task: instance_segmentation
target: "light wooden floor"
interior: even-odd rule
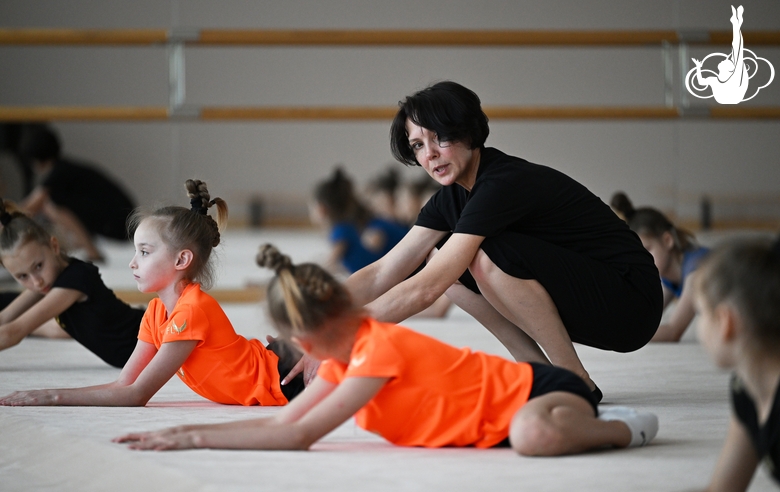
[[[714,466],[728,421],[727,374],[715,370],[690,332],[680,344],[655,344],[630,354],[618,354],[577,347],[586,366],[605,394],[605,405],[627,405],[655,412],[661,421],[657,439],[645,449],[607,450],[563,458],[522,458],[507,450],[446,449],[432,450],[395,447],[347,422],[308,452],[191,451],[177,452],[133,452],[110,442],[110,438],[129,431],[146,430],[187,423],[220,422],[274,414],[278,409],[216,405],[201,399],[174,377],[144,408],[0,408],[0,491],[32,490],[312,490],[419,490],[648,491],[691,490],[704,485]],[[110,381],[119,374],[74,342],[27,339],[16,347],[0,353],[0,395],[20,389],[98,384]],[[323,259],[326,248],[323,238],[312,231],[264,231],[227,233],[220,263],[221,276],[215,290],[240,290],[246,285],[262,285],[269,276],[254,266],[252,258],[260,242],[271,241],[292,254],[295,261]],[[453,344],[508,356],[507,350],[464,312],[455,310],[444,320],[413,319],[404,324]],[[272,331],[258,303],[225,303],[224,307],[240,334],[261,338]],[[130,291],[134,286],[127,267],[133,249],[127,246],[106,244],[109,261],[102,270],[106,282],[116,289]],[[758,472],[750,491],[777,490],[763,470]],[[714,243],[722,236],[712,236],[705,239]]]

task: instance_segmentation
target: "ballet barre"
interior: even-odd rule
[[[722,107],[689,105],[688,96],[674,79],[674,57],[670,47],[678,47],[678,72],[684,74],[688,71],[688,45],[728,45],[733,37],[730,31],[687,30],[609,31],[474,30],[239,30],[176,28],[172,29],[126,29],[106,30],[84,29],[0,29],[0,46],[156,46],[168,49],[169,75],[169,106],[126,107],[0,106],[0,121],[161,121],[165,120],[204,121],[250,121],[285,120],[312,121],[340,120],[344,121],[391,120],[397,107],[308,106],[296,107],[244,107],[193,106],[185,103],[185,46],[365,46],[406,47],[415,46],[484,47],[529,46],[564,47],[568,46],[633,47],[658,45],[662,50],[665,104],[657,106],[617,107],[608,106],[540,107],[498,106],[485,108],[486,114],[493,120],[672,119],[677,118],[780,119],[780,107]],[[743,36],[747,45],[780,46],[780,31],[744,31]]]
[[[0,45],[155,45],[175,43],[206,46],[232,45],[263,46],[638,46],[667,44],[726,45],[731,43],[731,31],[689,30],[685,31],[663,30],[634,31],[616,30],[582,31],[500,30],[233,30],[177,28],[172,30],[156,29],[121,29],[117,30],[73,29],[0,29]],[[744,31],[743,36],[748,45],[780,46],[780,31]]]
[[[390,121],[397,111],[397,107],[324,107],[320,106],[302,107],[185,107],[172,110],[165,106],[153,107],[7,107],[0,107],[0,121],[8,122],[27,121],[140,121],[187,120],[212,121]],[[689,108],[681,108],[660,106],[614,107],[607,106],[547,107],[487,106],[483,109],[491,120],[644,120],[705,118],[742,120],[749,119],[780,119],[780,107],[732,107],[720,106]]]

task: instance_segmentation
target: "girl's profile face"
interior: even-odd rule
[[[666,240],[667,232],[662,236],[658,237],[647,234],[638,234],[641,241],[644,247],[653,257],[655,265],[663,277],[668,277],[668,273],[671,269],[673,258],[673,241]],[[668,238],[671,239],[671,234]]]
[[[702,294],[697,292],[694,299],[695,308],[699,316],[697,322],[697,336],[701,344],[718,367],[726,369],[733,367],[734,361],[728,348],[720,335],[723,329],[722,324],[724,321],[722,312],[716,312],[704,298]]]
[[[139,291],[144,292],[157,292],[169,286],[179,280],[180,272],[175,268],[176,262],[176,254],[170,250],[161,237],[156,222],[152,219],[146,219],[140,223],[134,234],[135,255],[129,265],[137,284]]]
[[[20,285],[27,289],[44,295],[50,291],[54,282],[68,264],[60,255],[60,251],[57,239],[53,237],[50,244],[41,244],[35,241],[29,241],[18,245],[8,254],[3,255],[2,260],[4,266]]]

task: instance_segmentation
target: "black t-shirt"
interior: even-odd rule
[[[759,425],[757,412],[754,401],[747,393],[740,379],[734,374],[731,381],[731,391],[732,403],[735,414],[749,435],[759,457],[764,463],[770,473],[778,484],[780,484],[780,382],[775,392],[775,399],[767,420],[762,426]]]
[[[117,298],[112,290],[108,289],[103,282],[97,267],[93,265],[74,258],[68,258],[69,264],[57,278],[52,287],[57,287],[77,290],[87,295],[86,301],[75,303],[57,317],[58,323],[68,334],[107,363],[116,367],[123,367],[135,348],[141,320],[145,311],[133,308]]]
[[[116,183],[94,168],[68,160],[62,159],[56,162],[50,172],[40,184],[47,189],[52,202],[72,211],[91,233],[119,239],[126,238],[125,226],[126,218],[134,207],[133,201]]]
[[[415,225],[437,230],[491,237],[497,236],[506,231],[524,234],[613,265],[636,265],[653,266],[652,258],[642,246],[638,238],[608,206],[581,184],[559,171],[505,154],[493,148],[482,148],[476,180],[471,192],[456,184],[441,188],[427,203],[419,215]]]

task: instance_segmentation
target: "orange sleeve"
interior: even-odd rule
[[[178,341],[193,340],[204,341],[206,337],[209,327],[208,319],[201,309],[196,306],[189,304],[184,304],[175,308],[163,330],[162,337],[162,343]]]
[[[321,362],[317,372],[317,376],[333,384],[339,384],[344,379],[344,375],[346,371],[346,366],[332,359],[329,359]]]
[[[155,345],[155,339],[154,341],[153,331],[156,325],[155,320],[155,312],[158,300],[159,299],[153,299],[149,304],[144,314],[139,330],[138,339],[145,342]]]
[[[351,355],[350,363],[347,367],[345,377],[394,377],[399,375],[402,370],[404,359],[394,344],[382,336],[374,336],[360,338],[356,343]],[[374,327],[374,335],[378,328]]]

